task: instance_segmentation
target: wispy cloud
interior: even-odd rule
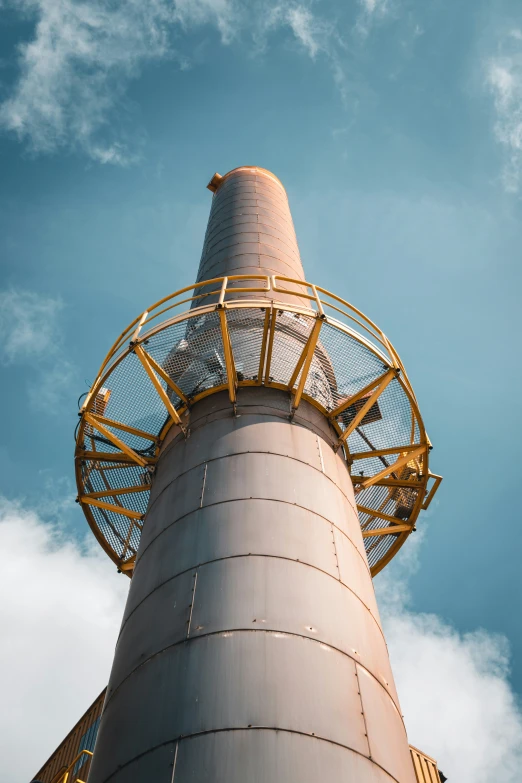
[[[239,0],[111,0],[5,0],[8,5],[34,20],[34,38],[19,45],[19,77],[11,93],[0,107],[0,127],[14,134],[34,153],[51,153],[60,148],[79,149],[100,164],[128,165],[139,157],[139,144],[125,133],[125,119],[129,114],[125,99],[128,84],[151,62],[169,59],[176,61],[181,70],[189,66],[189,58],[181,52],[179,32],[208,25],[218,31],[222,44],[228,45],[243,32],[257,43],[275,30],[286,29],[299,44],[303,52],[314,60],[322,52],[330,59],[335,81],[341,90],[345,89],[344,73],[335,54],[335,25],[314,13],[309,2],[277,2],[262,0],[258,3],[244,3]]]
[[[437,615],[414,613],[409,607],[408,579],[418,564],[417,557],[422,537],[418,532],[416,539],[375,581],[393,668],[410,742],[437,759],[440,767],[449,779],[464,783],[518,783],[522,764],[522,711],[509,682],[509,646],[505,637],[481,629],[468,633],[461,633]]]
[[[373,23],[388,16],[391,10],[391,0],[359,0],[359,5],[361,9],[357,22],[356,27],[357,32],[364,37],[367,36]]]
[[[514,193],[519,191],[522,178],[522,30],[512,29],[503,39],[500,53],[488,60],[486,68],[486,84],[493,98],[495,113],[494,131],[496,139],[504,148],[506,157],[502,174],[502,181],[506,191]]]
[[[58,405],[70,391],[76,375],[76,367],[63,355],[63,342],[59,319],[64,306],[60,298],[46,297],[31,291],[11,288],[0,292],[0,362],[6,365],[28,365],[31,369],[31,376],[28,387],[29,396],[34,407],[51,413],[58,412]]]
[[[58,317],[63,307],[61,299],[42,296],[30,291],[17,289],[0,290],[0,360],[5,364],[9,364],[23,362],[37,358],[48,352],[55,353],[59,339]]]
[[[80,544],[66,534],[61,526],[46,523],[31,509],[0,497],[0,542],[3,564],[0,574],[0,623],[5,632],[0,635],[0,679],[3,703],[9,707],[0,713],[0,732],[3,738],[2,779],[17,783],[30,780],[81,714],[106,684],[129,581],[115,570],[92,537]]]

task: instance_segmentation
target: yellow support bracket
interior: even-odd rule
[[[80,503],[83,503],[104,509],[127,517],[134,520],[142,520],[144,516],[143,514],[127,509],[122,506],[114,505],[92,497],[88,495],[84,495],[79,498]]]
[[[373,405],[374,405],[379,397],[387,387],[391,381],[395,378],[396,374],[394,370],[389,370],[381,379],[379,384],[373,393],[366,402],[356,414],[354,418],[343,432],[339,439],[339,444],[345,443],[348,438],[364,418]]]
[[[105,497],[116,497],[122,494],[130,494],[148,491],[150,490],[150,485],[142,485],[138,486],[128,487],[113,489],[106,490],[98,492],[89,493],[85,496],[90,498],[97,499]]]
[[[359,512],[387,521],[394,525],[407,524],[406,520],[401,520],[395,517],[388,515],[383,512],[366,507],[362,505],[356,505]]]
[[[148,464],[147,459],[138,454],[113,433],[93,415],[88,412],[84,412],[84,419],[115,445],[122,452],[135,462],[143,467]],[[117,455],[120,459],[121,459],[121,455]]]
[[[133,348],[135,353],[139,359],[160,398],[165,406],[174,423],[185,433],[187,432],[183,426],[179,415],[164,389],[149,361],[149,356],[140,345],[137,345]]]
[[[227,382],[230,402],[235,406],[236,398],[237,378],[233,355],[231,342],[228,327],[225,308],[221,307],[218,311],[220,320],[222,340],[227,374]]]
[[[393,463],[382,470],[373,476],[361,481],[359,485],[358,492],[373,485],[383,478],[400,469],[404,465],[424,453],[427,447],[423,446],[417,447],[413,450],[412,450],[400,457]],[[374,455],[378,452],[370,452],[370,455]],[[406,450],[402,448],[398,451],[402,452]]]
[[[442,476],[429,472],[428,479],[434,479],[434,482],[430,489],[428,494],[422,506],[421,505],[422,510],[427,510],[434,496],[438,489],[443,478]]]
[[[319,334],[323,321],[323,317],[319,315],[316,319],[311,332],[290,380],[288,387],[290,392],[296,381],[301,370],[301,376],[294,398],[292,405],[293,412],[298,408],[306,382],[313,357],[318,340]]]
[[[331,419],[335,419],[345,410],[363,398],[385,379],[390,371],[396,374],[395,370],[391,369],[386,371],[383,375],[379,376],[364,387],[360,391],[346,399],[345,401],[336,408],[330,412],[329,417]]]
[[[155,443],[159,443],[159,439],[157,436],[145,431],[124,424],[116,420],[109,419],[93,412],[89,410],[89,415],[93,417],[103,425],[112,427],[144,439],[149,440]]]
[[[412,530],[412,526],[405,524],[397,524],[399,525],[394,525],[387,528],[373,529],[374,530],[363,531],[362,536],[364,538],[395,534]]]
[[[387,448],[372,450],[364,452],[356,452],[350,454],[350,459],[351,461],[389,455],[397,454],[399,453],[404,454],[419,450],[426,450],[427,446],[426,444],[408,444],[410,445],[395,446]],[[408,458],[413,460],[413,455]]]

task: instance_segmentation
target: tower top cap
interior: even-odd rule
[[[286,195],[286,191],[282,183],[278,177],[267,169],[253,166],[242,166],[234,169],[223,175],[216,172],[211,179],[207,186],[207,188],[213,192],[216,192],[223,182],[230,177],[235,175],[248,174],[259,176],[264,176],[270,179],[281,187]]]

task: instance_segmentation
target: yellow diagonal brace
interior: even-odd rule
[[[121,514],[132,519],[139,520],[143,520],[143,514],[125,508],[121,506],[113,505],[86,495],[79,497],[80,502],[107,510],[111,511],[117,514]]]
[[[293,400],[292,407],[294,411],[298,408],[305,386],[311,364],[314,354],[323,320],[321,317],[318,317],[312,330],[308,343],[308,347],[298,386]]]
[[[387,535],[396,534],[401,532],[412,531],[412,526],[405,524],[401,524],[395,525],[386,528],[375,529],[367,531],[363,531],[362,536],[364,538]]]
[[[383,377],[376,389],[366,402],[356,414],[354,418],[346,428],[339,439],[339,443],[344,443],[364,418],[370,409],[395,376],[395,370],[389,370]]]
[[[261,346],[258,372],[257,381],[257,385],[261,385],[263,380],[263,372],[265,361],[267,347],[268,333],[270,321],[271,309],[267,307],[265,314]]]
[[[396,471],[404,465],[421,454],[425,452],[426,446],[416,447],[416,450],[415,450],[403,455],[392,464],[384,468],[384,469],[373,476],[366,479],[360,483],[360,489],[366,489],[391,473]],[[400,451],[405,451],[403,447]]]
[[[84,412],[84,419],[93,426],[103,435],[125,454],[139,465],[144,466],[148,464],[148,460],[138,454],[118,437],[95,417],[88,412]],[[121,459],[121,455],[117,456]]]
[[[357,505],[357,509],[362,513],[370,515],[370,516],[379,518],[389,522],[394,525],[406,524],[406,521],[397,518],[380,511],[375,510],[361,505]]]
[[[150,485],[138,485],[140,486],[126,487],[114,489],[110,489],[98,492],[88,493],[85,497],[97,499],[105,497],[115,497],[122,494],[130,494],[142,492],[150,491]]]
[[[183,432],[185,431],[178,413],[165,391],[162,385],[148,360],[148,356],[140,345],[136,345],[134,349],[135,354],[137,355],[163,403],[174,422],[177,425],[181,428]]]
[[[329,419],[335,419],[347,408],[354,404],[363,398],[387,377],[390,371],[395,372],[394,370],[387,370],[385,373],[372,381],[355,394],[348,398],[340,405],[329,413]]]
[[[235,404],[236,400],[236,392],[237,380],[231,344],[226,316],[226,310],[222,308],[218,310],[220,319],[221,331],[227,376],[227,380],[230,402]]]
[[[188,400],[177,384],[172,379],[168,374],[153,358],[153,357],[140,346],[140,347],[144,354],[148,363],[152,368],[165,382],[185,404],[188,404]]]
[[[311,350],[312,356],[316,344],[319,330],[322,323],[320,319],[317,319],[306,341],[288,384],[288,390],[291,391],[294,386],[300,371],[309,355]]]
[[[100,415],[90,411],[89,415],[106,426],[113,427],[126,432],[151,441],[155,443],[159,441],[158,437],[148,432],[127,425],[115,420],[109,419]]]

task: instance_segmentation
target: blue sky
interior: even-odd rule
[[[432,0],[323,0],[292,2],[217,0],[91,0],[4,0],[0,4],[0,334],[2,437],[0,447],[0,489],[7,514],[32,515],[70,541],[82,541],[86,523],[74,503],[73,444],[77,397],[84,392],[116,335],[147,305],[194,280],[211,198],[205,186],[213,173],[249,163],[273,170],[287,187],[307,278],[343,296],[375,320],[393,341],[408,368],[434,448],[431,467],[446,476],[436,501],[420,525],[422,542],[414,545],[417,567],[408,569],[408,613],[436,615],[451,638],[472,646],[478,629],[486,629],[492,669],[496,656],[512,700],[522,693],[522,629],[519,622],[521,533],[517,485],[520,459],[520,339],[522,143],[522,8],[517,0]],[[494,634],[506,636],[511,650],[511,675],[507,674],[505,642]],[[509,769],[499,781],[511,782]]]

